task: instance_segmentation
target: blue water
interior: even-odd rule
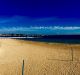
[[[22,40],[26,40],[39,42],[54,43],[63,43],[76,44],[80,44],[80,39],[64,39],[66,38],[63,39],[59,38],[61,39],[56,38],[58,39],[52,38],[21,38]]]

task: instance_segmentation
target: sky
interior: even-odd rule
[[[74,0],[1,0],[0,3],[0,33],[19,33],[28,34],[26,33],[35,34],[33,33],[38,34],[80,34],[80,27],[79,29],[80,25],[80,1]],[[38,27],[36,30],[35,27]],[[57,26],[57,30],[56,28]],[[41,27],[43,28],[40,28]],[[48,27],[50,28],[47,28]]]
[[[80,13],[79,15],[80,11],[79,8],[80,10],[80,1],[74,0],[1,0],[0,3],[0,16],[9,16],[7,17],[17,15],[30,17],[33,18],[38,18],[51,17],[66,18],[80,18]]]

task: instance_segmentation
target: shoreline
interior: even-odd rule
[[[56,39],[52,38],[54,39],[41,38],[32,38],[20,37],[0,37],[0,39],[14,39],[27,41],[38,42],[42,43],[46,43],[50,44],[57,43],[70,44],[80,44],[80,39]]]

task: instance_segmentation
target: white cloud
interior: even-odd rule
[[[77,26],[72,27],[74,26],[70,27],[65,27],[56,26],[52,27],[13,27],[5,28],[7,27],[0,28],[0,33],[39,33],[44,34],[42,33],[46,34],[48,33],[51,34],[80,34],[80,27],[75,27]]]
[[[80,27],[74,26],[67,26],[65,27],[55,26],[53,29],[65,30],[75,30],[80,29]]]
[[[63,31],[64,30],[68,31],[69,29],[69,31],[72,30],[70,31],[75,30],[80,30],[80,27],[75,27],[77,26],[73,27],[65,27],[56,26],[52,27],[11,27],[7,28],[7,27],[0,28],[0,32],[3,32],[1,31],[5,32],[9,31],[7,32],[11,31],[9,32],[13,31],[11,32],[18,31],[30,31],[43,30],[53,30],[51,31],[59,30]]]
[[[58,30],[75,30],[80,29],[80,27],[76,26],[64,26],[66,27],[60,26],[52,26],[48,27],[40,26],[41,27],[35,26],[37,27],[30,27],[33,29],[45,29]]]

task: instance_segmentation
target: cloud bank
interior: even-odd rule
[[[14,17],[4,18],[0,18],[0,33],[14,33],[29,34],[80,34],[80,25],[79,20],[71,19],[67,19],[53,18],[54,17],[48,18],[35,18],[35,19],[27,17],[21,16],[12,16]]]
[[[52,35],[57,34],[80,34],[80,27],[62,27],[58,26],[50,27],[34,27],[30,26],[32,27],[16,27],[4,28],[0,28],[0,33],[15,33],[28,34],[54,34]]]

